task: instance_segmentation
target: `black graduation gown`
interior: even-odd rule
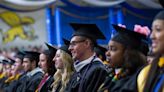
[[[4,78],[0,79],[0,89],[4,89],[3,88],[5,84],[5,80],[9,78],[7,77],[2,77]]]
[[[22,91],[18,91],[21,92],[35,92],[35,91],[37,88],[41,80],[42,80],[43,74],[42,72],[38,72],[36,73],[32,76],[27,78],[27,79],[26,83],[23,84]]]
[[[5,92],[16,92],[17,88],[21,86],[20,85],[24,83],[25,82],[27,77],[24,75],[27,73],[22,73],[24,74],[21,74],[19,78],[17,79],[19,80],[15,80],[6,87],[4,89]]]
[[[50,77],[43,85],[39,91],[40,92],[48,92],[52,91],[51,85],[54,81],[53,76],[50,76]]]
[[[126,76],[126,77],[120,79],[116,81],[115,82],[111,81],[113,77],[114,76],[108,76],[105,81],[106,82],[103,88],[102,88],[97,92],[137,92],[137,77],[140,71],[143,67],[142,67],[140,68],[136,71],[136,72]]]
[[[67,88],[66,86],[66,91],[64,92],[96,92],[98,88],[102,83],[104,81],[107,74],[107,71],[105,67],[102,63],[98,61],[95,61],[87,65],[80,70],[80,72],[75,72],[72,77],[68,83]]]
[[[113,87],[109,89],[109,92],[137,92],[137,75],[131,75],[133,76],[128,76],[117,81]]]

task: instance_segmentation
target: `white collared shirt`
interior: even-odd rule
[[[74,63],[74,67],[77,72],[79,72],[82,68],[92,62],[91,61],[93,61],[93,62],[96,61],[100,61],[102,64],[102,60],[99,58],[94,54],[92,56],[85,60],[81,61],[77,61]]]

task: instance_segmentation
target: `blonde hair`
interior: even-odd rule
[[[72,55],[70,55],[64,51],[62,50],[60,50],[60,56],[62,60],[63,64],[63,69],[57,69],[56,73],[54,75],[54,81],[52,85],[53,86],[53,90],[52,91],[54,92],[61,81],[61,88],[59,92],[64,92],[65,89],[68,82],[74,71],[73,64],[73,60],[71,56]]]
[[[0,64],[0,72],[4,71],[3,70],[3,67],[1,62]]]

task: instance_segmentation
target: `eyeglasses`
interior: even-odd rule
[[[86,40],[82,40],[78,41],[73,41],[68,45],[72,47],[79,43],[81,43],[85,41]]]

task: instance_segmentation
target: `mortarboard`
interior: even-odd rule
[[[101,55],[102,56],[102,60],[105,61],[106,60],[106,56],[105,53],[107,50],[107,49],[99,45],[95,47],[94,50],[98,56]]]
[[[49,58],[52,62],[52,60],[54,57],[56,53],[57,50],[58,49],[53,46],[47,43],[45,43],[48,48],[48,51],[46,52],[49,52]]]
[[[70,42],[70,41],[63,38],[64,45],[59,48],[60,49],[71,55],[72,55],[70,51],[68,50]]]
[[[89,38],[96,44],[96,40],[99,39],[106,39],[102,32],[100,30],[97,26],[96,24],[84,24],[74,23],[70,23],[71,27],[73,28],[75,32],[74,31],[73,36],[83,36]]]
[[[25,55],[26,54],[22,51],[19,51],[17,52],[15,57],[21,59],[23,62],[23,59]]]
[[[161,11],[155,16],[154,21],[156,19],[160,19],[164,20],[164,10]]]
[[[25,55],[24,58],[28,58],[34,60],[36,60],[36,62],[39,62],[39,57],[40,53],[39,52],[31,51],[24,51]]]
[[[4,59],[2,61],[3,64],[8,64],[8,60]]]
[[[12,65],[16,62],[12,59],[8,58],[9,59],[3,59],[2,62],[4,64],[8,64]]]
[[[115,25],[113,25],[114,29],[118,32],[116,34],[111,40],[115,41],[120,43],[126,47],[131,47],[129,48],[135,49],[140,51],[144,54],[147,54],[148,44],[146,42],[147,39],[146,35],[138,33],[134,31],[132,31],[128,29]]]
[[[163,0],[159,0],[159,2],[164,9],[164,1]]]

